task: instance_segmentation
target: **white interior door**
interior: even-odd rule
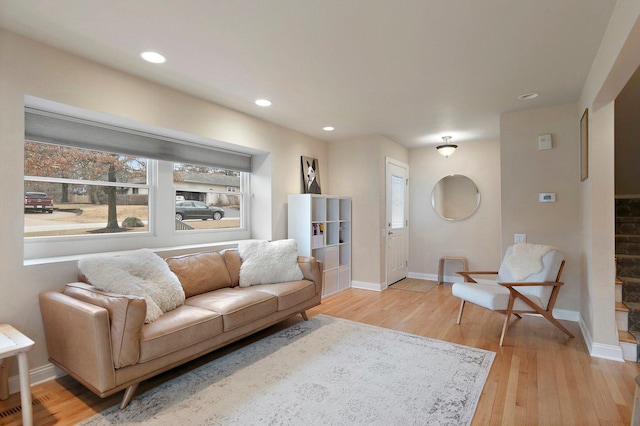
[[[407,277],[408,263],[408,165],[387,157],[386,166],[386,282],[389,285]]]

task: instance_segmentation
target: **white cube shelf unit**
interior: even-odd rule
[[[288,196],[288,237],[296,240],[299,255],[315,257],[323,262],[323,297],[351,287],[351,198],[335,196],[310,194],[296,194]]]

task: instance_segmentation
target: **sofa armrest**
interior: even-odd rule
[[[316,291],[316,295],[320,294],[322,293],[323,277],[323,268],[322,261],[316,259],[312,257],[298,256],[298,264],[303,274],[305,279],[313,281],[315,283]]]
[[[58,291],[48,291],[39,294],[39,300],[49,359],[82,382],[100,391],[108,390],[115,386],[115,380],[110,337],[108,311],[101,307],[65,295]]]
[[[146,314],[146,302],[143,297],[110,293],[98,290],[93,285],[78,282],[65,285],[64,294],[91,304],[105,308],[108,312],[109,325],[111,340],[111,349],[113,360],[113,364],[116,369],[137,363],[140,353],[140,337]]]

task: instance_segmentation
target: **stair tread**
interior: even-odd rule
[[[629,277],[625,277],[623,276],[618,278],[624,283],[630,284],[631,283],[640,283],[640,278]]]
[[[640,254],[617,254],[614,256],[618,259],[624,258],[625,259],[640,259]]]
[[[622,285],[623,283],[622,279],[621,281],[617,276],[615,280],[615,285]]]
[[[628,312],[629,310],[627,306],[622,302],[615,302],[615,310],[621,312]],[[640,308],[640,304],[638,304],[639,306]]]
[[[636,340],[634,336],[630,333],[628,331],[618,330],[618,337],[620,342],[632,343],[636,343]]]

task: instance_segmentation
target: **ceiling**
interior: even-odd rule
[[[616,1],[612,0],[225,0],[0,0],[0,27],[96,61],[323,140],[334,141],[379,133],[409,148],[439,143],[445,135],[452,135],[454,144],[499,138],[499,113],[577,102]],[[157,66],[140,60],[139,53],[150,49],[163,54],[168,62]],[[274,104],[267,108],[254,105],[254,100],[268,97]],[[538,98],[523,101],[516,98],[527,92],[539,92]],[[335,126],[334,132],[322,131],[323,126]]]

